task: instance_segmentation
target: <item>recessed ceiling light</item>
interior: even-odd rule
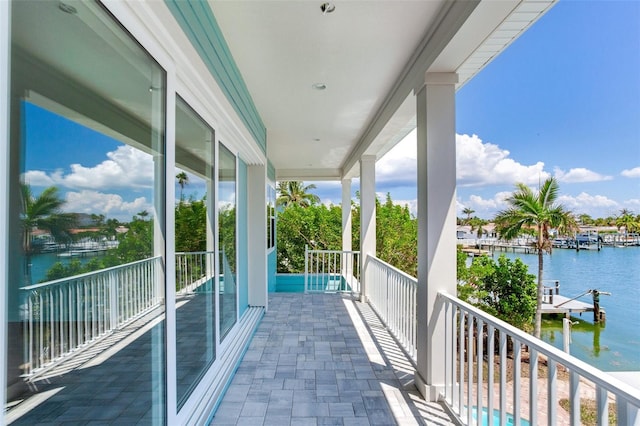
[[[77,14],[77,10],[74,6],[67,4],[63,2],[61,2],[58,4],[58,8],[62,11],[66,13],[73,14]]]
[[[326,2],[322,4],[321,5],[320,7],[323,14],[324,15],[328,13],[331,13],[335,11],[335,5],[331,3],[327,2]]]
[[[325,90],[327,88],[326,84],[322,83],[314,83],[312,86],[313,89],[318,90]]]

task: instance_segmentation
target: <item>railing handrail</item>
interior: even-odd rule
[[[536,338],[521,330],[445,292],[438,292],[438,297],[445,299],[451,303],[481,319],[486,323],[500,330],[503,330],[517,340],[562,365],[588,379],[605,389],[623,397],[637,407],[640,407],[640,391],[612,376],[576,358],[541,340]],[[608,377],[602,378],[603,372]]]
[[[307,252],[310,253],[321,253],[342,254],[359,254],[360,252],[361,251],[357,251],[349,250],[351,251],[339,250],[326,250],[308,249]]]
[[[216,252],[212,250],[210,251],[202,251],[184,252],[176,252],[175,254],[176,256],[181,255],[195,255],[208,254],[212,254]]]
[[[22,287],[19,289],[26,291],[39,289],[45,287],[51,286],[69,281],[76,280],[89,277],[93,275],[102,274],[113,271],[133,266],[143,263],[162,258],[162,256],[156,256],[144,259],[136,261],[110,267],[98,270],[76,275],[62,278],[54,280]]]
[[[410,280],[411,280],[417,284],[417,278],[414,277],[386,262],[374,256],[370,255],[368,255],[366,261],[365,259],[365,263],[369,261],[373,261],[378,263],[385,267],[390,269],[394,271],[396,273]]]

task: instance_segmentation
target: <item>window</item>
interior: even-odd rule
[[[236,179],[237,171],[235,155],[220,142],[219,147],[218,216],[219,238],[219,299],[220,333],[222,340],[237,321],[237,298],[236,217]]]
[[[11,223],[7,327],[9,334],[7,395],[11,409],[5,414],[19,424],[101,421],[108,423],[165,423],[166,383],[164,299],[166,289],[163,264],[165,257],[165,157],[165,72],[97,2],[13,2],[11,13],[11,99],[10,219]]]
[[[176,262],[176,364],[178,410],[182,407],[202,376],[215,360],[216,354],[214,265],[215,261],[213,232],[214,196],[214,131],[180,98],[176,100],[176,175],[175,226]]]
[[[272,249],[275,245],[276,230],[275,229],[276,225],[275,218],[275,211],[276,195],[274,183],[270,182],[267,185],[267,210],[266,214],[267,218],[267,250]]]

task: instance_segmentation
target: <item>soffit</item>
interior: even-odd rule
[[[336,11],[330,14],[323,14],[317,1],[209,1],[216,19],[267,129],[267,155],[277,170],[278,179],[336,179],[357,175],[357,159],[361,155],[375,155],[379,158],[415,126],[415,109],[411,91],[426,72],[459,72],[459,88],[496,56],[552,5],[553,1],[462,2],[418,1],[335,1]],[[325,83],[328,89],[319,92],[311,87],[315,83]],[[451,23],[456,24],[455,31],[448,29]]]

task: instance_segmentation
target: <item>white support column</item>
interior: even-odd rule
[[[376,157],[368,155],[362,157],[360,161],[360,185],[361,207],[360,252],[361,272],[361,293],[360,300],[366,303],[366,280],[364,272],[368,254],[375,257],[376,253],[376,212],[375,173],[375,165]]]
[[[249,268],[248,273],[248,301],[250,306],[262,306],[267,307],[268,299],[266,236],[266,208],[267,204],[266,197],[266,166],[262,165],[247,166],[248,214],[248,254],[249,258],[248,263]]]
[[[351,179],[342,179],[342,202],[341,206],[342,214],[342,251],[352,251],[352,223],[351,200]]]
[[[424,86],[416,89],[417,102],[418,224],[417,355],[416,385],[427,400],[436,401],[443,389],[445,369],[445,328],[444,313],[436,295],[441,290],[456,295],[456,162],[455,139],[455,88],[457,73],[426,73]]]

